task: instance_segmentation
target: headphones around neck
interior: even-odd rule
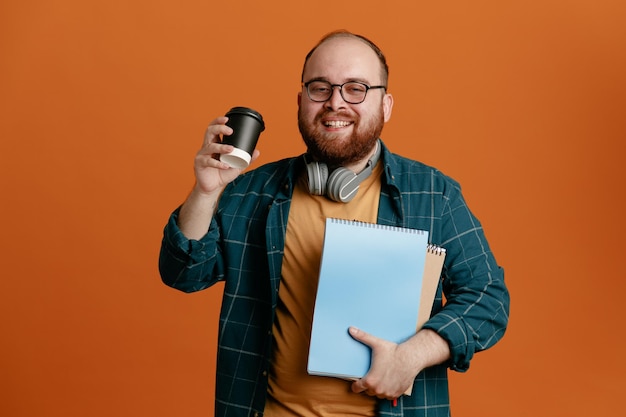
[[[381,147],[378,140],[376,146],[376,151],[365,167],[360,173],[356,174],[349,169],[342,167],[338,167],[329,174],[328,166],[324,163],[314,161],[310,162],[307,161],[307,155],[305,155],[305,159],[307,170],[309,192],[313,195],[325,195],[329,198],[334,201],[346,203],[352,200],[356,194],[361,182],[370,176],[381,154]]]

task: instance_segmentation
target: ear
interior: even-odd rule
[[[297,103],[298,107],[300,107],[302,96],[302,92],[299,92],[297,96]]]
[[[383,97],[383,108],[384,120],[386,123],[390,119],[394,102],[393,97],[391,94],[385,94]]]

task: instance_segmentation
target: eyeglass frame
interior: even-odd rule
[[[335,87],[339,87],[340,96],[346,103],[353,104],[360,104],[364,102],[370,89],[387,89],[387,86],[381,85],[371,86],[365,83],[358,81],[348,81],[341,84],[333,84],[325,80],[314,79],[302,83],[302,85],[305,89],[308,97],[311,101],[321,103],[326,102],[332,98],[334,91]],[[361,85],[365,88],[365,93],[362,101],[357,102],[353,102],[346,100],[343,94],[343,85],[354,83]],[[316,100],[312,98],[308,89],[308,86],[315,82],[321,82],[326,83],[330,86],[331,90],[330,94],[328,98],[324,100]]]

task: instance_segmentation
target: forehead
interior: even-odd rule
[[[381,65],[377,55],[366,43],[356,38],[340,36],[328,40],[321,44],[313,53],[304,68],[304,81],[319,77],[334,82],[344,82],[350,80],[358,80],[377,84],[381,79]]]

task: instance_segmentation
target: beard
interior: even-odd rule
[[[342,114],[323,110],[318,113],[312,123],[305,121],[299,108],[298,115],[298,123],[300,132],[307,147],[307,151],[316,161],[325,163],[330,167],[344,166],[355,163],[365,158],[375,145],[385,124],[382,105],[377,113],[367,122],[360,118],[354,121],[352,134],[347,138],[342,138],[343,133],[335,133],[323,131],[321,120],[330,115],[338,116]]]

